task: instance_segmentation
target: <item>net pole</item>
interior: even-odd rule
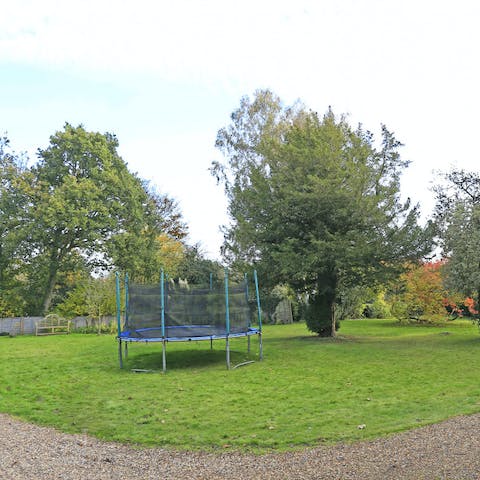
[[[230,345],[229,341],[230,325],[229,302],[229,297],[228,274],[228,270],[225,268],[224,280],[225,284],[225,301],[226,315],[225,320],[226,326],[225,324],[226,330],[226,359],[227,369],[230,369]]]
[[[249,297],[248,276],[247,274],[248,273],[244,273],[245,290],[247,305],[248,307]],[[250,354],[251,350],[251,342],[250,335],[247,334],[247,353]],[[249,330],[251,326],[251,320],[250,309],[248,309],[249,310],[248,325]]]
[[[115,273],[116,289],[116,306],[117,322],[118,338],[119,346],[118,350],[119,356],[119,362],[120,368],[123,368],[122,351],[122,343],[120,335],[121,333],[121,310],[120,306],[121,302],[120,295],[120,282],[119,273],[117,272]]]
[[[258,271],[254,270],[254,275],[255,289],[257,304],[258,323],[259,327],[259,350],[260,348],[259,357],[261,361],[263,358],[263,353],[262,330],[262,324],[261,309],[259,292],[258,279],[257,272]]]
[[[165,281],[165,276],[164,271],[165,270],[161,269],[160,282],[161,304],[161,318],[162,340],[162,369],[165,374],[166,371],[166,351],[165,328],[165,289],[164,285]]]
[[[229,286],[228,271],[229,270],[225,269],[225,298],[226,316],[225,320],[226,324],[226,332],[227,336],[229,335],[230,331],[230,322],[229,301]]]
[[[125,285],[125,325],[129,326],[129,276],[127,271],[125,274],[125,281],[124,279]],[[128,342],[124,342],[124,358],[127,359],[128,355]]]
[[[227,335],[226,340],[226,360],[227,368],[229,371],[230,367],[230,351],[229,338]]]
[[[118,340],[119,344],[118,347],[119,361],[119,365],[120,369],[123,369],[122,349],[122,341],[120,337]]]
[[[117,325],[118,337],[120,337],[121,329],[121,320],[120,301],[121,303],[120,296],[120,284],[119,273],[117,272],[115,273],[116,289],[116,307]]]
[[[164,272],[162,268],[161,273],[160,284],[161,306],[161,324],[162,338],[165,338],[165,311],[164,280]]]
[[[261,307],[259,293],[259,289],[257,272],[255,269],[254,274],[255,289],[256,297],[257,307],[258,321],[259,329],[261,332],[262,328],[262,324]]]
[[[129,277],[127,272],[125,275],[125,322],[127,326],[129,323]]]
[[[162,341],[162,369],[163,373],[166,373],[166,342],[164,338]]]

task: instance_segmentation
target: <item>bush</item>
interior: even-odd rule
[[[354,286],[356,287],[345,288],[341,291],[337,301],[336,314],[336,318],[340,320],[355,318],[387,318],[391,316],[390,307],[385,300],[385,293],[384,289],[375,288],[364,286]]]
[[[10,317],[14,317],[23,316],[25,313],[25,301],[18,295],[14,292],[10,291],[11,292],[0,292],[0,318]]]
[[[377,297],[372,301],[364,304],[363,309],[362,316],[366,318],[387,318],[391,315],[391,311],[390,307],[385,300],[383,292],[382,292],[377,295]]]
[[[336,308],[336,317],[341,320],[352,318],[361,318],[364,307],[365,299],[370,297],[371,295],[368,288],[360,286],[356,286],[354,287],[342,289],[338,296]]]

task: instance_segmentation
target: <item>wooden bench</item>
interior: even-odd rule
[[[38,335],[67,334],[71,333],[70,332],[70,328],[71,322],[55,315],[51,315],[53,316],[48,316],[36,322],[35,327],[35,333],[38,337]]]

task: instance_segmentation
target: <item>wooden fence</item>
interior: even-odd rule
[[[0,334],[19,335],[34,335],[36,330],[36,323],[45,317],[10,317],[8,318],[0,318]],[[71,320],[71,331],[87,328],[98,328],[99,324],[98,321],[85,317],[76,317]],[[108,327],[115,321],[115,317],[105,317],[100,320],[100,325]]]

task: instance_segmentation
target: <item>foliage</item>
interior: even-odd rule
[[[102,324],[102,319],[107,316],[114,316],[116,313],[115,279],[112,274],[104,278],[94,278],[90,277],[81,279],[71,291],[67,295],[64,301],[55,308],[63,316],[67,318],[73,318],[77,316],[87,317],[96,327],[99,332]]]
[[[30,281],[37,286],[38,303],[36,309],[41,312],[48,311],[52,302],[59,275],[63,272],[75,271],[81,262],[88,271],[97,267],[108,267],[108,240],[127,230],[131,221],[139,211],[145,195],[138,180],[128,172],[125,164],[116,152],[118,143],[115,137],[109,134],[89,133],[82,126],[75,128],[66,123],[64,131],[58,132],[50,138],[50,145],[44,150],[38,150],[39,161],[32,170],[34,175],[30,199],[32,207],[29,212],[28,231],[25,241],[32,252],[27,265]]]
[[[120,232],[112,239],[109,253],[117,269],[128,272],[132,280],[142,282],[149,282],[158,281],[160,268],[177,268],[182,258],[182,252],[183,247],[181,240],[187,235],[187,228],[182,219],[177,203],[165,195],[161,195],[141,181],[144,189],[140,197],[139,208],[128,222],[129,227]]]
[[[380,289],[375,295],[362,305],[362,316],[366,318],[391,318],[391,307],[385,298],[386,294],[384,290]]]
[[[27,305],[23,298],[24,292],[20,268],[22,257],[22,253],[19,248],[19,244],[22,238],[22,227],[25,221],[25,211],[28,201],[26,194],[30,181],[26,166],[26,160],[25,155],[19,155],[11,150],[8,137],[0,137],[0,296],[0,316],[22,315],[25,311]]]
[[[358,318],[389,318],[391,315],[390,306],[385,299],[385,289],[381,286],[374,288],[362,285],[355,285],[355,286],[341,290],[337,298],[336,309],[336,315],[339,320]]]
[[[12,297],[4,294],[3,292],[0,292],[0,318],[23,316],[23,311],[21,299],[20,297],[18,305],[14,302]]]
[[[186,450],[241,451],[297,450],[311,446],[375,438],[433,423],[458,415],[478,412],[480,357],[478,353],[478,330],[468,322],[452,323],[439,327],[416,325],[399,327],[394,320],[368,320],[342,322],[341,336],[335,340],[306,335],[305,324],[265,326],[265,360],[226,372],[224,342],[214,342],[212,351],[208,342],[168,343],[168,374],[131,374],[133,368],[161,371],[162,350],[159,344],[130,344],[124,371],[118,368],[114,337],[72,334],[59,336],[0,338],[0,364],[2,411],[31,422],[52,426],[63,431],[89,434],[103,439],[137,445]],[[248,358],[246,339],[231,339],[232,364],[256,359],[257,341],[252,337],[252,354]],[[357,428],[361,423],[368,425],[363,431]]]
[[[191,284],[205,284],[209,282],[210,274],[212,274],[214,278],[219,278],[223,279],[223,267],[216,261],[208,259],[203,252],[200,245],[198,244],[191,246],[185,246],[183,257],[177,268],[177,276]]]
[[[472,317],[480,315],[479,314],[478,305],[473,298],[468,297],[464,300],[464,304],[469,313]]]
[[[370,292],[370,288],[363,286],[355,286],[345,289],[339,292],[336,303],[336,316],[339,321],[351,318],[361,318],[363,314],[365,302],[371,297]]]
[[[443,259],[442,260],[423,262],[409,265],[407,270],[401,276],[399,280],[391,288],[390,300],[392,304],[392,312],[394,316],[402,320],[407,319],[419,321],[423,320],[427,320],[439,315],[445,315],[445,300],[448,295],[444,285],[442,272],[446,263]]]
[[[444,306],[446,310],[449,315],[451,320],[454,320],[458,318],[470,318],[478,322],[479,311],[478,310],[478,306],[474,299],[470,297],[464,298],[459,293],[454,296],[449,295],[449,297],[444,299]]]
[[[479,305],[480,297],[480,177],[478,173],[461,170],[454,170],[444,175],[445,184],[436,186],[437,205],[435,213],[443,254],[448,260],[444,269],[446,287],[451,291],[458,292],[474,300],[475,305]]]
[[[299,299],[296,293],[289,284],[280,284],[270,288],[265,288],[260,284],[260,291],[261,305],[263,313],[263,323],[280,323],[276,317],[278,313],[277,309],[283,301],[285,305],[290,306],[293,319],[297,321],[300,320],[300,314],[301,304],[303,303],[303,299]]]
[[[226,162],[213,164],[212,173],[224,184],[229,203],[231,225],[225,229],[224,251],[229,261],[255,263],[263,283],[272,287],[277,284],[289,283],[299,295],[307,295],[309,299],[306,314],[308,326],[321,335],[334,335],[337,322],[334,313],[340,292],[354,285],[374,285],[397,273],[399,264],[408,259],[418,259],[429,250],[429,230],[420,228],[417,223],[418,210],[399,200],[400,173],[409,163],[400,158],[398,151],[401,145],[386,127],[382,127],[380,150],[375,147],[373,135],[360,127],[354,131],[343,117],[338,120],[330,109],[321,117],[298,104],[291,107],[284,107],[279,98],[268,91],[258,91],[251,102],[246,96],[231,117],[232,123],[218,132],[216,145],[225,154]]]
[[[179,240],[170,236],[166,233],[161,233],[157,238],[159,246],[158,253],[158,263],[170,277],[174,278],[178,276],[179,271],[185,260],[186,251],[187,247]]]
[[[62,301],[75,284],[71,279],[72,275],[87,277],[93,273],[104,273],[115,268],[129,272],[132,278],[146,280],[157,278],[161,265],[170,260],[162,249],[166,242],[164,236],[179,241],[184,238],[187,232],[176,202],[165,195],[160,194],[148,184],[129,171],[126,164],[117,153],[118,142],[115,136],[108,133],[88,132],[82,126],[74,127],[67,123],[63,130],[51,135],[48,147],[38,151],[38,163],[27,169],[23,158],[10,152],[7,138],[0,139],[0,285],[4,312],[11,311],[17,298],[24,298],[16,310],[31,314],[42,314]]]

